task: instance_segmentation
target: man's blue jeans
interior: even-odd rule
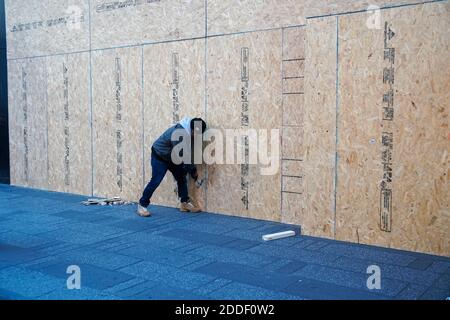
[[[177,182],[178,188],[178,195],[182,202],[187,202],[189,199],[188,193],[187,178],[186,180],[187,173],[183,166],[184,165],[177,165],[164,161],[152,152],[151,157],[152,177],[150,181],[145,188],[142,196],[139,202],[141,206],[146,207],[150,204],[150,200],[154,192],[162,181],[165,175],[168,170],[172,173],[174,177]]]

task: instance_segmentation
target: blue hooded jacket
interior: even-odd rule
[[[178,141],[172,141],[172,137],[173,133],[177,130],[183,129],[187,131],[190,137],[190,123],[191,119],[189,117],[185,117],[185,118],[175,125],[167,129],[154,143],[152,147],[152,151],[162,160],[169,163],[173,163],[171,156],[173,148],[182,141],[181,139]],[[194,164],[183,164],[182,165],[187,172],[192,175],[196,175],[197,170]]]

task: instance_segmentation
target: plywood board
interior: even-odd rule
[[[284,176],[283,178],[283,182],[282,191],[284,192],[302,194],[303,192],[303,184],[302,177]]]
[[[93,0],[91,4],[92,30],[92,46],[94,49],[103,48],[108,48],[127,45],[133,45],[145,43],[203,37],[205,34],[205,0],[161,0],[121,1]]]
[[[31,60],[9,61],[8,66],[8,81],[9,87],[8,102],[10,141],[10,162],[11,184],[15,185],[31,187],[41,189],[47,189],[48,164],[47,159],[47,120],[46,97],[46,69],[45,58]]]
[[[349,13],[357,11],[363,11],[368,10],[369,6],[377,6],[381,8],[409,4],[417,4],[425,1],[413,0],[349,0],[345,1],[339,0],[305,0],[305,15],[307,18],[335,14]]]
[[[144,144],[145,164],[145,183],[151,179],[151,169],[150,165],[151,147],[155,140],[167,129],[181,120],[184,116],[205,118],[205,40],[201,39],[151,45],[144,47],[144,98],[145,140]],[[174,192],[177,183],[169,172],[162,183],[153,196],[152,203],[164,205],[178,206],[179,202],[178,197]],[[205,203],[204,188],[198,189],[190,185],[190,196],[198,201],[200,206],[204,209]],[[199,177],[204,178],[205,166],[198,166]]]
[[[336,109],[336,42],[337,35],[336,18],[308,20],[306,44],[305,97],[303,154],[304,166],[304,206],[300,221],[303,234],[328,237],[332,238],[334,234],[334,188]]]
[[[282,198],[281,221],[287,223],[301,225],[302,205],[304,207],[302,167],[304,131],[303,122],[303,115],[305,106],[304,95],[305,55],[305,41],[306,31],[305,27],[283,28],[283,120],[282,143]]]
[[[142,56],[140,48],[127,48],[94,52],[92,58],[93,143],[94,155],[93,171],[94,179],[94,196],[119,196],[127,200],[138,201],[142,191],[143,163],[143,152],[142,148],[143,134],[142,78]]]
[[[305,65],[305,60],[285,60],[283,63],[283,77],[286,78],[293,78],[297,77],[302,76],[304,75]]]
[[[342,67],[339,73],[340,83],[339,152],[337,214],[337,238],[358,242],[446,255],[450,256],[450,232],[448,160],[448,116],[450,71],[446,67],[450,42],[448,34],[450,5],[446,2],[383,11],[383,21],[393,33],[389,33],[387,48],[395,48],[395,58],[391,50],[385,49],[385,30],[371,30],[363,27],[364,15],[342,16],[339,21],[340,31],[339,62]],[[383,108],[389,106],[387,95],[392,88],[394,96],[392,101],[393,117],[387,120]],[[383,133],[392,133],[391,156],[386,157],[386,139],[382,141]],[[385,229],[381,215],[381,209],[388,210],[389,230]],[[391,180],[382,189],[381,182],[386,182],[387,167],[393,168]],[[393,78],[387,76],[392,66],[395,73]],[[389,198],[381,190],[391,190]],[[390,202],[388,207],[384,208],[384,200]]]
[[[207,72],[208,80],[208,121],[211,127],[222,129],[238,129],[243,128],[266,129],[280,129],[282,120],[281,97],[281,67],[282,63],[281,50],[281,31],[271,31],[208,39],[208,68]],[[279,221],[281,201],[280,196],[281,177],[279,167],[275,175],[262,176],[260,171],[261,165],[251,165],[247,168],[238,164],[214,165],[208,167],[208,182],[207,195],[209,211]]]
[[[304,144],[304,132],[302,127],[294,127],[284,127],[282,131],[282,159],[303,159],[304,149],[303,142]]]
[[[90,104],[89,96],[90,92],[90,53],[82,53],[49,57],[47,59],[47,84],[48,128],[49,141],[48,145],[49,161],[49,186],[50,190],[80,194],[91,195],[92,190],[92,180]]]
[[[285,78],[283,82],[283,93],[286,94],[303,94],[304,92],[304,78],[298,77],[294,78]]]
[[[282,164],[282,175],[285,176],[294,176],[298,177],[302,176],[302,174],[303,164],[301,160],[284,160]]]
[[[288,126],[303,126],[303,121],[304,106],[305,94],[292,94],[290,95],[283,95],[283,125]]]
[[[295,225],[299,225],[299,222],[301,218],[302,212],[303,194],[284,192],[282,194],[282,217],[281,222]]]
[[[161,133],[186,115],[203,117],[213,129],[279,129],[282,134],[278,167],[274,175],[261,175],[262,165],[218,164],[199,167],[200,178],[207,177],[206,186],[197,190],[190,179],[189,192],[203,209],[213,212],[299,224],[304,234],[450,256],[450,239],[448,134],[449,78],[448,62],[449,42],[449,2],[438,2],[409,6],[424,1],[408,0],[339,1],[217,0],[141,0],[137,1],[79,0],[61,1],[39,0],[7,0],[6,4],[8,57],[11,184],[68,192],[106,196],[119,196],[136,202],[151,176],[150,147]],[[169,173],[151,201],[155,204],[178,206],[173,179]],[[401,7],[364,12],[371,5]],[[391,29],[389,46],[385,47],[385,21]]]
[[[7,43],[8,59],[15,58],[38,56],[66,52],[80,51],[89,49],[89,0],[83,0],[57,1],[48,0],[5,0],[6,15]]]
[[[293,27],[291,28],[287,28],[283,29],[283,57],[284,61],[291,60],[305,59],[305,49],[306,31],[306,27]]]
[[[12,185],[27,185],[27,175],[25,171],[27,167],[27,162],[25,153],[24,138],[23,134],[24,128],[28,123],[25,120],[24,106],[27,110],[27,105],[24,100],[22,86],[25,61],[18,62],[14,61],[8,61],[8,109],[9,133],[10,179]]]
[[[207,1],[208,7],[208,35],[212,35],[232,33],[236,32],[249,31],[297,25],[301,25],[305,23],[304,14],[304,5],[302,1],[294,0],[286,0],[282,1],[276,0],[267,0],[263,1],[255,0],[226,0],[222,1],[216,0]]]

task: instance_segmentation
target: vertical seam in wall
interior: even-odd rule
[[[10,119],[11,119],[9,103],[10,100],[9,95],[9,78],[10,66],[9,61],[7,57],[7,49],[5,49],[6,53],[6,85],[7,83],[6,90],[6,113],[7,119],[6,123],[8,139],[8,143],[6,147],[7,148],[8,156],[8,167],[9,173],[8,171],[9,184],[12,185],[11,180],[11,165],[12,161],[11,156],[11,142],[12,140],[10,131],[12,126],[10,124]],[[6,16],[5,18],[5,24],[6,22]],[[6,26],[5,29],[6,31]]]
[[[47,188],[48,190],[50,186],[49,181],[49,136],[48,131],[49,123],[48,118],[49,120],[48,113],[48,75],[47,62],[47,58],[44,58],[44,73],[46,78],[45,85],[45,98],[46,118],[46,139],[47,157],[46,162],[47,160]]]
[[[334,189],[334,211],[333,230],[334,238],[336,238],[336,228],[337,206],[337,197],[338,175],[338,167],[339,157],[338,153],[339,135],[339,125],[338,127],[339,121],[339,16],[336,16],[336,84],[335,93],[336,105],[335,122],[336,120],[335,127],[335,166]]]
[[[208,4],[207,0],[204,1],[205,11],[205,26],[204,24],[205,30],[205,38],[209,37],[208,36]]]
[[[6,124],[8,140],[8,143],[6,147],[6,151],[8,152],[8,170],[9,184],[12,185],[12,174],[11,165],[12,161],[11,154],[11,134],[10,129],[11,131],[12,126],[10,126],[10,120],[12,117],[10,116],[9,97],[9,71],[10,73],[8,50],[8,36],[7,38],[8,30],[8,24],[7,17],[6,4],[4,2],[4,19],[5,41],[5,50],[6,72],[6,93],[5,91],[6,99],[6,113],[7,119]]]
[[[208,19],[207,0],[204,1],[205,9],[205,23],[204,56],[205,61],[204,64],[204,109],[205,121],[208,122],[207,111],[207,105],[208,101],[207,96],[207,79],[208,81],[207,72],[208,72],[207,65],[207,44],[208,40],[207,35],[208,29]],[[207,210],[208,204],[207,194],[208,188],[207,189],[208,183],[208,170],[207,166],[205,166],[204,173],[205,180],[206,182],[204,188],[204,204],[205,208],[203,209]]]
[[[283,162],[282,158],[283,150],[283,136],[284,114],[284,98],[283,94],[284,88],[284,46],[284,28],[281,28],[281,124],[280,145],[281,149],[280,156],[280,178],[281,176],[280,183],[280,210],[281,208],[280,217],[280,222],[283,222],[283,180],[284,182],[283,175]]]
[[[141,108],[142,126],[142,168],[142,183],[143,189],[145,186],[145,103],[144,98],[145,94],[144,87],[144,46],[141,46],[141,96],[142,104]]]
[[[89,19],[89,79],[89,85],[90,107],[90,120],[91,142],[91,195],[94,196],[94,143],[93,120],[93,99],[92,94],[93,94],[92,71],[92,46],[91,23],[91,0],[88,1]]]

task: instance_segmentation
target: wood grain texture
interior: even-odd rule
[[[205,36],[205,0],[165,0],[143,1],[127,1],[125,5],[117,4],[103,0],[93,0],[91,5],[92,27],[92,47],[96,49],[128,45],[193,38]],[[113,5],[107,6],[108,3]]]
[[[261,129],[276,129],[280,130],[282,121],[281,96],[281,67],[282,63],[281,48],[281,31],[272,31],[240,35],[236,35],[224,38],[213,38],[208,41],[208,121],[211,127],[222,129],[234,129],[247,128],[242,123],[241,115],[243,99],[242,90],[248,93],[246,100],[248,100],[248,128]],[[207,194],[209,211],[280,221],[280,190],[281,178],[279,168],[275,175],[262,176],[260,170],[262,165],[250,165],[248,175],[244,177],[244,182],[248,182],[248,193],[242,186],[241,182],[242,174],[240,165],[212,165],[208,167],[208,183]],[[248,58],[245,69],[249,77],[242,77],[242,59],[243,51]],[[248,194],[248,209],[242,198]]]
[[[450,256],[450,241],[448,133],[449,79],[448,59],[449,45],[449,1],[422,4],[415,0],[338,1],[334,0],[243,0],[158,0],[144,1],[70,0],[65,1],[35,0],[6,0],[11,183],[17,185],[90,195],[92,186],[95,196],[118,196],[136,202],[151,176],[150,147],[162,132],[186,115],[204,117],[212,129],[280,129],[280,166],[274,175],[261,175],[262,165],[219,164],[199,166],[200,178],[208,178],[205,187],[197,190],[190,179],[189,193],[203,209],[213,212],[301,225],[304,234]],[[384,37],[385,21],[395,30],[392,45],[395,49],[394,121],[383,120],[383,96],[386,92]],[[393,134],[391,201],[390,228],[383,227],[380,211],[382,203],[380,182],[387,170],[382,161],[382,134],[388,131]],[[178,206],[174,180],[169,173],[151,201],[155,204]],[[370,5],[382,7],[380,12],[366,11]]]
[[[29,57],[75,51],[89,50],[89,0],[83,0],[57,1],[48,0],[5,0],[7,39],[7,53],[9,59],[16,58]]]
[[[306,27],[295,27],[291,28],[287,28],[283,29],[283,60],[305,59],[305,49],[306,31]]]
[[[283,192],[282,197],[282,217],[281,222],[291,224],[298,225],[302,215],[303,195],[297,193]]]
[[[383,94],[388,90],[383,82],[383,70],[385,66],[383,30],[370,30],[360,26],[365,16],[357,15],[340,18],[340,84],[341,109],[339,121],[339,175],[337,211],[337,238],[351,241],[446,255],[450,255],[450,235],[448,159],[448,115],[450,70],[442,66],[447,64],[450,41],[448,34],[450,5],[446,2],[393,10],[384,12],[383,23],[387,21],[395,33],[390,46],[395,48],[394,119],[389,125],[382,121]],[[392,231],[387,232],[380,230],[380,181],[383,175],[381,156],[382,131],[392,130],[393,137]]]
[[[65,192],[87,195],[91,195],[92,178],[90,108],[89,91],[90,93],[89,53],[76,54],[47,57],[47,80],[48,129],[49,141],[48,149],[49,157],[49,188],[54,191]]]
[[[8,66],[8,81],[9,85],[8,94],[8,102],[9,124],[10,135],[9,142],[10,148],[11,184],[41,189],[48,189],[47,179],[48,175],[47,148],[47,123],[46,88],[46,58],[39,58],[39,59],[15,61],[9,61]]]
[[[318,16],[322,16],[334,14],[351,13],[351,12],[368,10],[369,6],[376,6],[380,8],[396,6],[408,4],[416,4],[421,3],[424,1],[416,0],[318,0],[304,0],[305,10],[305,16],[308,18]],[[369,15],[374,13],[369,11]],[[368,15],[366,19],[369,17]]]
[[[229,0],[225,1],[217,0],[208,0],[208,33],[209,35],[230,33],[275,28],[305,24],[304,11],[304,2],[296,0],[267,0],[263,1],[257,0]]]
[[[116,196],[135,201],[139,200],[142,190],[143,164],[142,138],[143,132],[142,109],[142,79],[141,75],[142,65],[140,48],[128,48],[94,52],[92,59],[93,138],[94,160],[93,166],[94,174],[94,195],[107,197]]]
[[[151,168],[150,163],[151,147],[155,140],[167,129],[181,120],[184,116],[205,118],[205,101],[204,97],[205,87],[205,40],[191,40],[153,45],[144,47],[144,88],[145,150],[145,183],[151,179]],[[162,183],[153,196],[151,203],[174,206],[179,206],[178,196],[174,192],[177,183],[169,172]],[[199,190],[191,185],[189,189],[192,197],[198,201],[200,206],[204,209],[205,196],[203,188]],[[198,169],[200,177],[204,178],[205,168],[199,165]]]
[[[326,18],[314,19],[309,21],[306,38],[306,49],[305,93],[304,128],[303,155],[302,155],[304,170],[304,206],[300,221],[302,226],[302,231],[306,234],[334,238],[334,182],[335,160],[336,108],[336,39],[337,35],[336,18]]]

